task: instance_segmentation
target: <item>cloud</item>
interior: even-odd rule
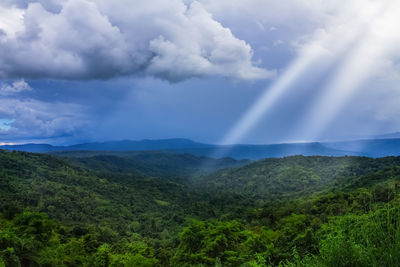
[[[201,120],[222,132],[255,100],[261,97],[263,83],[225,83],[224,79],[191,80],[178,85],[161,82],[140,87],[136,83],[152,81],[154,77],[174,82],[194,77],[217,76],[248,80],[266,79],[274,75],[273,69],[278,69],[281,76],[298,57],[309,54],[312,59],[280,99],[274,100],[274,105],[257,126],[259,139],[263,143],[268,138],[283,139],[286,132],[299,136],[298,123],[305,127],[309,135],[308,108],[320,121],[328,121],[323,115],[323,108],[313,109],[315,102],[321,102],[319,96],[335,78],[346,62],[365,46],[382,51],[375,56],[367,51],[356,59],[357,67],[349,67],[348,76],[362,81],[355,101],[350,101],[343,108],[348,114],[336,117],[329,129],[358,130],[364,121],[385,131],[398,129],[400,65],[400,41],[396,8],[387,11],[392,20],[380,7],[397,1],[353,0],[293,0],[287,1],[265,0],[168,0],[115,0],[0,0],[0,79],[12,80],[49,78],[53,81],[32,81],[36,92],[24,95],[11,83],[0,84],[0,118],[15,118],[5,136],[15,139],[36,136],[82,135],[81,129],[88,125],[92,132],[106,132],[102,137],[111,138],[120,134],[102,129],[107,114],[110,121],[120,121],[127,139],[141,130],[143,139],[154,132],[160,135],[167,133],[166,126],[180,136],[184,127],[195,129]],[[137,93],[141,88],[150,95],[146,100],[130,98],[122,113],[112,111],[133,87]],[[120,76],[151,76],[145,79],[125,79],[86,82],[85,80],[114,78]],[[321,105],[326,110],[340,102],[330,99]],[[150,127],[148,121],[155,122],[161,120],[169,122],[162,127],[156,123]],[[280,121],[288,125],[286,130],[278,134]],[[211,107],[212,103],[219,103],[208,113],[204,113],[204,106]],[[84,80],[77,82],[56,81],[57,79]],[[181,112],[192,106],[199,108],[190,112]],[[179,114],[190,119],[182,123],[179,119]],[[178,86],[183,86],[182,93],[173,92]],[[160,92],[167,87],[168,94],[168,98]],[[335,96],[340,91],[333,85]],[[238,101],[232,105],[234,95]],[[27,95],[38,99],[26,99]],[[80,104],[68,104],[63,100]],[[139,109],[141,103],[147,107]],[[88,115],[88,105],[92,109]],[[365,60],[372,62],[364,65]],[[317,121],[310,117],[313,124]],[[207,98],[200,98],[207,93]]]
[[[63,136],[73,136],[80,133],[83,128],[87,125],[88,121],[82,114],[86,114],[85,108],[79,105],[66,103],[52,103],[31,99],[22,100],[13,98],[0,98],[0,118],[7,118],[7,127],[0,128],[0,139],[9,141],[22,139],[41,138],[51,138]]]
[[[24,79],[19,79],[21,80],[14,81],[13,83],[9,84],[6,83],[0,84],[0,95],[2,95],[4,96],[17,94],[24,91],[30,91],[34,90],[28,85],[30,84],[26,83]]]
[[[0,78],[32,78],[37,79],[44,78],[77,80],[96,79],[106,79],[119,76],[150,75],[172,81],[178,81],[193,77],[212,76],[220,76],[238,79],[251,80],[266,79],[274,76],[274,72],[257,66],[253,61],[253,51],[249,44],[233,35],[230,29],[221,25],[198,1],[187,5],[180,0],[165,1],[161,0],[137,1],[76,0],[48,1],[7,1],[0,5],[0,17],[7,15],[7,20],[0,22]]]
[[[284,42],[281,40],[277,40],[273,42],[273,46],[279,46],[283,44]]]

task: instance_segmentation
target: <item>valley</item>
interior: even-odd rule
[[[390,263],[396,264],[400,259],[396,249],[399,241],[388,236],[399,232],[400,157],[377,158],[353,157],[297,156],[266,159],[254,162],[230,159],[216,159],[161,152],[64,152],[51,155],[12,151],[0,151],[0,265],[11,266],[106,266],[255,266],[337,266],[337,261],[368,266],[373,259],[380,266]]]

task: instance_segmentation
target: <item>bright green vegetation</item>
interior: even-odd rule
[[[147,157],[141,155],[141,160],[117,155],[97,155],[68,159],[39,154],[0,151],[0,266],[280,266],[400,266],[400,157],[390,157],[379,159],[356,157],[308,157],[298,156],[279,159],[269,159],[251,163],[246,166],[220,170],[210,174],[189,161],[155,153]],[[149,166],[166,166],[153,171]],[[197,170],[193,176],[188,174],[188,169]]]

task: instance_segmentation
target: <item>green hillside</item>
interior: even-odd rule
[[[251,162],[248,160],[237,160],[230,158],[213,159],[208,157],[196,156],[189,154],[180,154],[161,151],[142,151],[138,152],[132,151],[66,151],[62,152],[53,152],[54,155],[68,159],[68,161],[98,172],[113,172],[139,174],[144,174],[158,177],[181,178],[189,175],[209,173],[220,169],[243,166]]]
[[[392,157],[377,159],[354,157],[306,157],[298,156],[279,159],[269,159],[251,163],[246,166],[220,170],[211,174],[201,168],[191,172],[176,168],[176,158],[151,154],[140,163],[137,159],[131,169],[132,159],[115,155],[92,155],[71,160],[49,155],[0,151],[0,266],[279,266],[398,266],[400,262],[400,158]],[[144,170],[150,166],[164,165],[168,174],[159,177]]]
[[[350,190],[354,188],[371,186],[390,177],[400,177],[400,157],[391,157],[375,159],[364,157],[350,157],[294,156],[283,158],[272,158],[259,161],[252,163],[240,168],[224,170],[220,171],[193,182],[209,191],[221,192],[227,192],[244,195],[254,198],[271,199],[286,197],[302,196],[333,189]]]

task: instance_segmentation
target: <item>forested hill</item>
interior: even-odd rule
[[[114,170],[116,155],[94,155],[96,164],[91,161],[78,161],[42,154],[0,151],[0,266],[279,266],[398,266],[400,262],[400,198],[400,157],[376,159],[356,157],[307,157],[299,156],[276,159],[268,159],[233,168],[223,169],[211,174],[196,171],[194,176],[177,171],[182,179],[173,179],[174,160],[162,160],[165,165],[172,164],[168,171],[169,175],[161,178],[143,172]],[[157,160],[148,157],[145,162],[157,165]]]
[[[119,151],[65,151],[63,152],[53,152],[55,156],[66,158],[68,161],[98,172],[108,172],[131,173],[133,174],[138,173],[159,177],[169,177],[175,179],[185,177],[189,175],[209,173],[220,169],[243,166],[251,162],[250,160],[236,160],[228,157],[217,159],[201,156],[195,156],[190,154],[174,153],[162,151],[127,151],[123,152]]]
[[[391,157],[374,159],[365,157],[350,157],[294,156],[292,157],[267,159],[258,161],[239,168],[222,170],[196,180],[195,182],[197,186],[217,192],[228,192],[245,195],[250,197],[275,198],[301,196],[330,189],[344,190],[370,186],[394,176],[400,176],[400,157]]]
[[[178,204],[185,199],[186,194],[183,185],[175,183],[170,180],[162,179],[143,175],[98,173],[90,170],[72,165],[58,158],[49,155],[20,152],[0,152],[0,173],[1,181],[0,191],[1,211],[6,217],[22,211],[27,207],[48,213],[52,217],[70,225],[90,223],[99,226],[111,226],[115,230],[126,231],[131,225],[141,219],[136,215],[148,212],[156,212],[161,205],[165,210],[168,203]]]

